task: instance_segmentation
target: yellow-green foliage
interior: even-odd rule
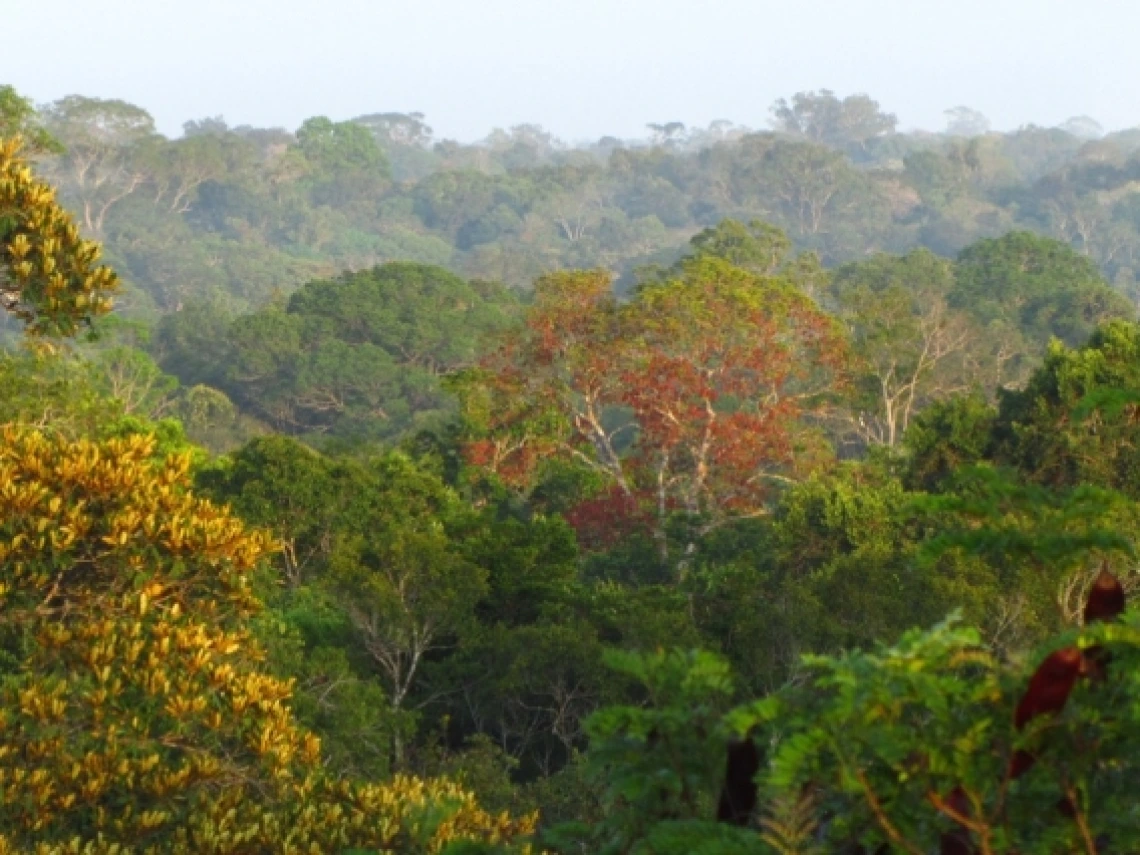
[[[0,672],[0,853],[202,853],[335,852],[351,847],[398,852],[436,851],[454,838],[507,841],[532,830],[533,820],[488,815],[455,782],[397,778],[380,786],[332,782],[320,772],[318,739],[295,724],[288,703],[292,686],[259,670],[260,653],[243,626],[259,604],[250,587],[249,574],[274,546],[265,533],[247,530],[228,510],[196,497],[188,490],[188,458],[175,456],[154,464],[153,439],[139,436],[101,442],[50,437],[27,428],[7,427],[0,446],[0,656],[11,662]]]
[[[56,201],[53,189],[35,177],[21,155],[23,142],[19,136],[0,140],[0,305],[24,322],[29,333],[72,335],[80,323],[110,310],[111,296],[118,288],[117,276],[109,267],[97,265],[101,251],[98,244],[82,239],[72,219]]]

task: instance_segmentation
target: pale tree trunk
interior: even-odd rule
[[[399,717],[402,712],[424,656],[432,647],[438,629],[428,620],[418,625],[412,620],[403,639],[393,639],[385,631],[384,620],[375,612],[365,612],[355,607],[350,607],[349,612],[353,621],[363,634],[365,649],[387,678],[390,688],[389,707],[396,719],[396,727],[393,732],[392,758],[393,768],[400,768],[404,762],[405,746],[399,728]]]

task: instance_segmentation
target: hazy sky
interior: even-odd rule
[[[828,87],[841,94],[867,91],[907,127],[943,128],[942,110],[962,103],[983,111],[1000,130],[1032,122],[1049,126],[1086,113],[1110,129],[1140,125],[1140,0],[279,0],[0,0],[0,79],[40,103],[73,93],[124,99],[148,108],[166,134],[177,135],[184,120],[222,114],[232,124],[295,127],[312,114],[344,119],[370,112],[422,110],[438,135],[473,141],[495,127],[536,121],[567,140],[644,135],[645,123],[678,120],[693,125],[724,117],[754,127],[764,126],[772,100],[803,90]]]

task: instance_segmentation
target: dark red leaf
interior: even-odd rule
[[[1071,799],[1067,796],[1063,796],[1056,804],[1056,809],[1065,816],[1073,820],[1077,815],[1077,810]]]
[[[1075,647],[1068,647],[1054,652],[1042,662],[1031,678],[1028,688],[1018,705],[1015,715],[1015,726],[1020,729],[1031,720],[1040,715],[1057,713],[1063,708],[1081,671],[1083,659],[1081,652]]]
[[[977,855],[977,849],[970,839],[969,833],[964,829],[959,828],[949,832],[945,832],[940,835],[940,846],[939,851],[940,855]]]
[[[1028,752],[1020,749],[1015,751],[1011,759],[1007,776],[1011,779],[1016,779],[1029,770],[1036,763],[1036,757]]]
[[[958,815],[968,818],[971,814],[971,806],[967,795],[961,786],[957,786],[945,800],[946,805]]]
[[[718,805],[717,821],[743,826],[747,825],[757,801],[757,785],[754,779],[761,765],[760,752],[751,737],[740,740],[735,740],[728,745],[725,778]]]
[[[1123,612],[1126,605],[1124,591],[1120,582],[1112,573],[1106,570],[1102,570],[1091,587],[1084,612],[1084,620],[1086,624],[1100,620],[1111,620]]]

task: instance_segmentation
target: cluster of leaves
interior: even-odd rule
[[[0,306],[25,323],[30,333],[73,335],[82,320],[110,311],[110,297],[117,288],[116,274],[109,268],[97,264],[100,254],[99,245],[80,237],[78,228],[55,198],[55,191],[46,183],[34,176],[29,165],[21,156],[22,137],[0,137]]]
[[[272,309],[238,318],[230,327],[220,353],[214,353],[212,382],[224,389],[251,412],[278,429],[311,434],[332,432],[341,437],[395,436],[437,422],[450,404],[439,388],[439,376],[475,360],[483,338],[512,324],[516,299],[503,288],[487,283],[467,283],[439,267],[406,263],[390,263],[333,280],[309,282],[291,297],[284,311]],[[185,323],[175,315],[162,332],[164,340],[178,340]]]

